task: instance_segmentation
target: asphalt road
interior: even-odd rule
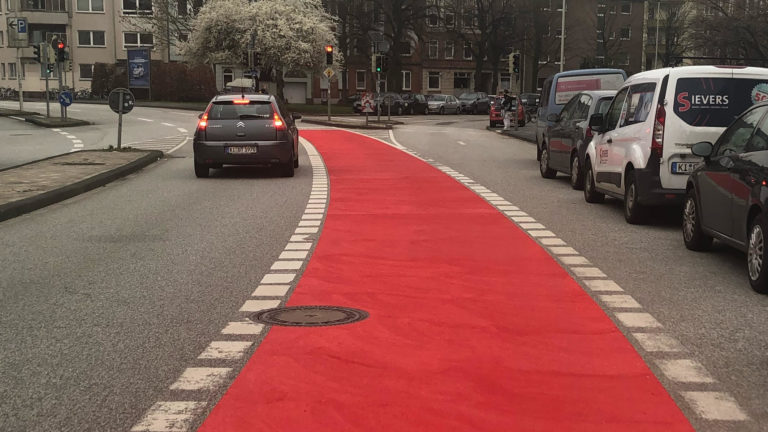
[[[0,169],[14,166],[49,156],[68,152],[72,147],[71,142],[66,137],[44,128],[7,117],[0,117]]]
[[[535,156],[535,145],[485,130],[487,120],[483,117],[462,116],[398,128],[393,134],[399,143],[462,173],[502,196],[528,213],[581,253],[631,295],[686,347],[690,356],[702,363],[716,380],[716,387],[731,394],[754,421],[748,424],[700,420],[694,415],[679,395],[680,387],[660,374],[653,355],[645,355],[646,360],[699,431],[721,431],[768,430],[768,407],[765,403],[768,373],[768,296],[755,294],[748,285],[744,255],[717,243],[709,253],[693,253],[684,247],[681,234],[679,209],[658,210],[648,226],[632,226],[624,221],[620,201],[609,199],[602,205],[585,203],[582,192],[571,190],[566,175],[550,180],[541,178]]]
[[[312,176],[302,147],[302,164],[294,178],[280,178],[273,170],[231,169],[215,172],[211,179],[196,179],[192,167],[192,149],[190,143],[148,169],[78,197],[0,224],[0,371],[0,431],[127,431],[168,388],[228,322],[238,318],[237,312],[289,240],[306,205]]]

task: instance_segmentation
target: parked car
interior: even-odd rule
[[[460,108],[457,98],[451,95],[435,94],[437,95],[428,95],[427,99],[429,112],[435,112],[441,114],[459,114]]]
[[[492,128],[498,125],[503,125],[503,118],[501,112],[501,106],[503,101],[503,97],[497,96],[491,96],[490,99],[491,102],[489,112],[489,123]],[[518,125],[521,127],[525,126],[525,122],[526,122],[524,109],[522,104],[518,104],[516,96],[512,96],[513,99],[517,108]]]
[[[628,223],[643,223],[649,206],[668,205],[682,203],[688,176],[702,159],[691,154],[691,147],[696,141],[714,141],[737,116],[762,97],[761,85],[768,89],[768,69],[751,67],[709,66],[688,66],[655,70],[634,74],[617,93],[606,114],[594,114],[590,120],[590,127],[598,134],[588,146],[585,161],[585,201],[590,202],[601,202],[606,194],[624,200],[624,216]]]
[[[536,139],[537,149],[537,161],[541,160],[541,151],[548,138],[545,134],[547,127],[551,127],[552,123],[546,120],[550,114],[556,114],[560,112],[565,104],[578,92],[593,90],[618,90],[627,78],[626,72],[619,69],[585,69],[560,72],[545,80],[543,86],[537,113]]]
[[[221,168],[225,165],[277,165],[285,177],[293,177],[295,168],[299,167],[299,153],[298,149],[299,133],[294,121],[302,117],[298,114],[291,114],[281,100],[272,95],[257,94],[235,95],[216,95],[201,115],[193,138],[194,168],[196,176],[202,178],[208,177],[211,168]]]
[[[490,105],[490,101],[487,93],[481,92],[473,92],[471,93],[463,93],[458,98],[461,108],[461,112],[470,114],[487,113]]]
[[[405,93],[400,96],[407,103],[406,112],[410,114],[414,114],[418,113],[427,115],[429,113],[427,100],[425,95],[421,94],[409,93]]]
[[[713,145],[709,142],[699,142],[692,146],[692,153],[705,161],[695,169],[687,179],[683,215],[683,241],[689,250],[702,251],[708,249],[714,238],[747,253],[747,273],[751,287],[758,292],[768,294],[768,264],[766,253],[768,242],[768,196],[767,192],[768,170],[768,103],[761,103],[750,108],[726,129]],[[768,78],[762,85],[768,91]]]
[[[554,178],[557,172],[569,174],[571,186],[575,189],[581,189],[583,185],[583,177],[584,157],[587,145],[593,139],[593,132],[588,126],[589,119],[593,113],[605,113],[617,91],[588,91],[578,93],[567,103],[559,114],[549,114],[548,121],[553,124],[544,132],[548,139],[543,146],[540,162],[540,174],[546,178]]]

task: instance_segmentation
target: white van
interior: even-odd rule
[[[642,223],[648,206],[677,204],[683,200],[688,175],[702,160],[691,153],[692,144],[703,141],[714,142],[725,128],[746,109],[754,104],[768,99],[768,68],[729,66],[690,66],[685,67],[659,69],[635,74],[628,79],[617,93],[606,113],[592,115],[589,125],[596,134],[586,149],[584,197],[588,203],[601,202],[608,195],[624,200],[625,219],[630,223]]]

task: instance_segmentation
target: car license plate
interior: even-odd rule
[[[671,172],[674,174],[690,174],[699,164],[699,162],[672,162],[671,167]]]
[[[253,146],[240,146],[236,147],[227,147],[226,149],[226,153],[233,154],[246,154],[257,153],[258,149],[257,147]]]

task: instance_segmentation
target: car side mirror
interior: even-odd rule
[[[702,157],[706,160],[709,160],[714,148],[713,144],[709,142],[698,142],[692,146],[691,151],[694,155]]]
[[[589,122],[589,127],[593,132],[600,133],[604,132],[604,115],[601,113],[595,113],[590,117]]]
[[[202,119],[202,118],[204,114],[205,113],[201,113],[198,115],[198,119]]]
[[[301,119],[302,117],[302,115],[298,113],[293,113],[292,115],[295,120]]]
[[[553,123],[558,121],[560,116],[558,114],[554,113],[550,113],[547,117],[547,121],[552,122],[554,122]]]

